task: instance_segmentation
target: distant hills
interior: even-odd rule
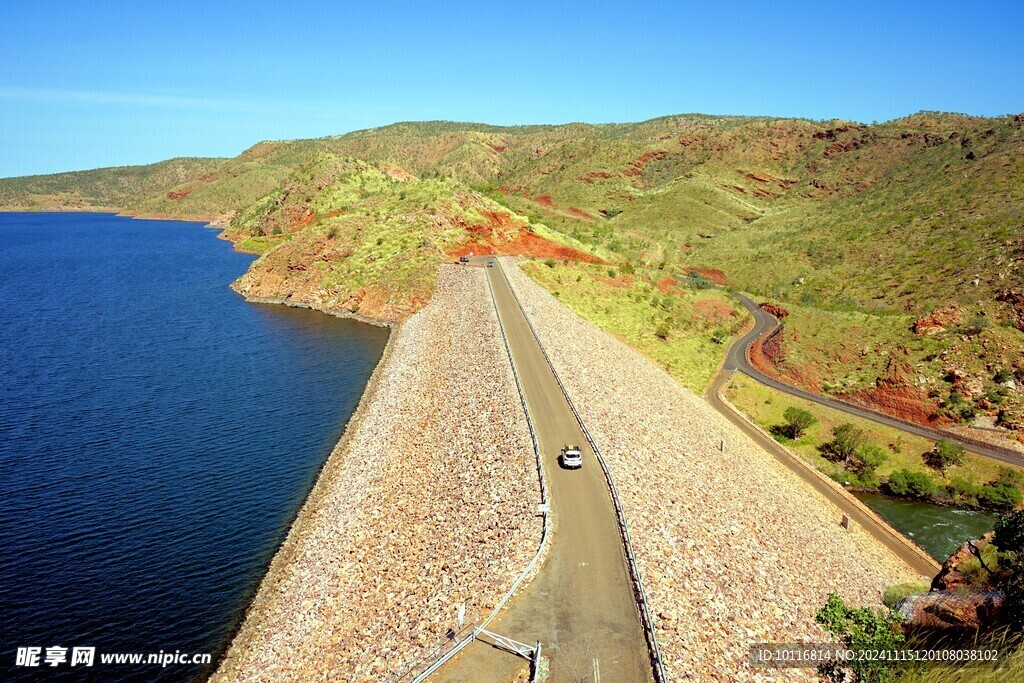
[[[430,295],[435,264],[463,251],[477,249],[596,260],[658,268],[683,279],[695,270],[721,270],[728,285],[780,304],[790,312],[780,348],[772,357],[775,373],[806,386],[884,404],[885,383],[898,383],[902,397],[935,419],[969,423],[985,416],[1005,427],[1021,430],[1024,377],[1024,116],[991,118],[926,112],[878,125],[755,117],[672,116],[629,124],[502,127],[444,122],[404,123],[322,139],[259,143],[234,159],[174,159],[151,165],[0,180],[0,207],[7,210],[112,209],[150,216],[218,219],[240,248],[266,253],[235,287],[252,296],[303,299],[317,304],[396,320],[410,314]],[[939,310],[939,324],[914,323]]]

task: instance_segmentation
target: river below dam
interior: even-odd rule
[[[253,261],[199,223],[134,220],[107,214],[0,214],[0,592],[0,680],[20,680],[177,681],[205,679],[230,641],[266,568],[358,402],[387,341],[388,330],[303,309],[247,303],[227,287]],[[104,653],[209,653],[212,664],[100,664]],[[38,648],[39,666],[15,666],[18,648]],[[75,648],[95,648],[93,667],[71,662]],[[51,667],[46,660],[50,654],[67,658]]]
[[[857,497],[892,526],[919,545],[930,555],[941,563],[954,551],[967,540],[976,539],[993,528],[998,514],[984,511],[961,509],[929,503],[892,498],[880,494],[858,493]]]

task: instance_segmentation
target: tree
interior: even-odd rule
[[[927,499],[934,495],[937,489],[935,482],[927,473],[901,469],[891,473],[887,482],[886,486],[890,493],[895,496],[922,499]]]
[[[1017,510],[1000,516],[995,525],[995,533],[993,541],[999,552],[998,560],[1001,571],[1000,583],[1007,595],[1008,605],[1007,612],[1013,625],[1019,629],[1024,623],[1024,510]]]
[[[959,443],[940,438],[935,444],[934,448],[922,456],[927,465],[941,472],[950,466],[963,464],[966,454],[965,448]]]
[[[863,431],[851,424],[846,423],[833,428],[833,440],[819,446],[823,456],[834,462],[840,462],[850,471],[868,479],[872,478],[875,469],[885,462],[887,455],[881,447],[868,442]]]
[[[791,406],[786,409],[783,416],[786,422],[784,430],[791,439],[798,439],[803,433],[818,421],[813,414],[806,410]]]
[[[1013,510],[1022,504],[1022,497],[1021,486],[1024,481],[1024,473],[1018,470],[1004,467],[1000,469],[999,476],[993,481],[983,485],[977,489],[976,495],[979,505],[999,510]]]
[[[856,451],[866,443],[864,432],[848,422],[833,428],[833,439],[821,446],[822,453],[831,460],[846,462],[856,456]]]
[[[816,622],[838,637],[843,647],[854,650],[888,651],[901,649],[906,639],[902,625],[902,619],[896,612],[868,607],[856,608],[848,606],[837,593],[829,593],[826,604],[815,615]],[[818,670],[823,679],[836,683],[848,681],[847,668],[853,673],[853,680],[866,683],[887,683],[896,680],[896,673],[907,665],[903,662],[879,658],[873,659],[858,659],[845,666],[835,662],[821,665]]]

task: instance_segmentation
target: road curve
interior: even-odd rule
[[[946,431],[921,425],[843,401],[816,394],[793,386],[766,375],[752,366],[749,361],[749,350],[755,341],[771,333],[780,325],[780,321],[764,311],[750,298],[741,294],[734,293],[756,320],[754,328],[730,347],[721,373],[723,377],[733,370],[737,370],[766,385],[783,392],[842,412],[869,420],[929,439],[944,439],[958,442],[970,452],[999,461],[1024,467],[1024,455],[1008,448],[1003,448]]]
[[[500,267],[485,269],[495,296],[498,312],[524,392],[529,413],[533,421],[549,485],[552,531],[547,558],[535,578],[519,593],[488,627],[493,632],[529,644],[541,641],[543,654],[550,660],[549,681],[556,683],[594,679],[595,674],[605,681],[644,682],[654,681],[647,645],[641,625],[610,494],[602,472]],[[432,676],[433,681],[511,681],[527,663],[482,642],[474,642]],[[584,467],[572,472],[559,467],[558,452],[564,443],[578,443],[584,451]]]

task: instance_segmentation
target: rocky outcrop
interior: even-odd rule
[[[1007,290],[997,295],[997,301],[1009,303],[1011,320],[1017,329],[1024,332],[1024,292],[1020,292],[1016,290]]]
[[[953,591],[934,591],[924,594],[907,596],[896,604],[895,609],[905,620],[909,628],[914,629],[952,631],[976,631],[1000,622],[1005,614],[1006,597],[1002,592],[970,593],[964,594]]]
[[[912,369],[908,360],[909,354],[905,348],[897,348],[890,355],[884,377],[878,377],[875,388],[848,393],[843,398],[899,418],[920,424],[932,426],[944,426],[950,423],[949,419],[939,414],[939,408],[927,393],[913,384],[910,376]]]
[[[962,316],[959,305],[953,304],[944,308],[935,311],[916,320],[912,325],[912,329],[915,334],[922,335],[931,335],[936,334],[945,330],[950,326],[958,324],[962,321]]]
[[[789,311],[777,304],[769,302],[764,302],[758,305],[765,312],[781,320],[782,319],[790,315]]]
[[[966,542],[946,559],[940,571],[933,580],[931,586],[931,591],[949,591],[967,587],[968,581],[963,572],[964,564],[968,561],[976,560],[984,547],[988,545],[994,536],[994,532],[989,532],[977,540],[971,540]]]

